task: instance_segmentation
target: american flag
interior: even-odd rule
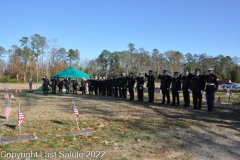
[[[74,115],[75,113],[76,119],[79,115],[79,113],[75,105],[74,104],[72,108]]]
[[[18,118],[18,125],[16,126],[20,126],[21,124],[25,119],[26,118],[23,112],[22,113],[22,109],[23,108],[19,107]]]
[[[219,96],[218,99],[216,103],[216,104],[219,108],[221,105],[221,100]]]
[[[4,115],[6,118],[9,117],[11,110],[9,102],[7,102],[6,105],[4,112]]]
[[[5,91],[4,98],[7,99],[8,99],[9,96],[8,91]]]
[[[16,100],[16,99],[13,94],[12,92],[10,99],[15,100]]]

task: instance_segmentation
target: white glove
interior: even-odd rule
[[[201,94],[205,91],[201,90]]]
[[[122,90],[122,87],[121,88]]]
[[[168,87],[167,90],[170,90]]]
[[[113,89],[115,88],[114,86]]]
[[[178,89],[178,94],[180,92]]]
[[[92,87],[93,87],[93,86],[92,85]]]
[[[49,85],[48,86],[49,88]]]
[[[143,87],[140,87],[140,91],[142,88]]]
[[[135,87],[131,88],[134,89],[134,88]]]
[[[188,92],[191,92],[191,89],[188,89]]]

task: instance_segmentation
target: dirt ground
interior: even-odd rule
[[[79,95],[76,103],[81,104],[85,104],[85,107],[81,108],[81,112],[85,114],[86,117],[89,116],[104,120],[108,123],[123,120],[125,121],[134,119],[137,120],[145,119],[144,125],[148,125],[148,123],[153,122],[155,126],[143,126],[135,123],[130,126],[129,127],[133,130],[138,127],[145,131],[141,134],[137,135],[135,139],[139,143],[131,145],[131,142],[123,144],[125,149],[120,149],[117,146],[118,142],[113,142],[114,146],[117,145],[110,152],[114,155],[109,155],[110,159],[115,159],[114,154],[118,155],[119,151],[125,157],[133,157],[129,152],[133,147],[143,147],[163,149],[163,147],[167,147],[162,156],[151,156],[143,150],[144,154],[139,157],[128,158],[131,159],[195,159],[199,160],[206,159],[212,159],[217,160],[222,159],[226,160],[239,159],[240,155],[240,104],[226,104],[212,112],[207,112],[206,104],[204,103],[202,110],[195,110],[192,108],[187,108],[181,107],[177,108],[164,105],[160,105],[160,99],[161,95],[157,93],[155,103],[151,104],[144,102],[131,102],[126,100],[116,99],[112,97],[102,97],[86,95],[87,96]],[[7,84],[1,84],[8,89],[29,89],[28,84]],[[55,98],[58,96],[48,95],[40,104]],[[43,95],[37,94],[32,96],[40,100]],[[37,88],[41,86],[41,84],[33,84],[33,88]],[[146,136],[151,134],[155,136]],[[57,103],[61,104],[61,102],[55,102]],[[104,104],[99,105],[100,102]]]

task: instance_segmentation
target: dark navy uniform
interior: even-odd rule
[[[181,89],[181,82],[179,77],[177,77],[178,73],[176,72],[175,71],[174,76],[172,79],[172,84],[171,88],[172,94],[172,105],[173,107],[176,103],[175,102],[177,98],[177,105],[179,105],[179,93]]]
[[[73,94],[75,93],[76,95],[77,93],[78,81],[75,79],[72,80]]]
[[[128,85],[130,97],[129,99],[132,100],[134,100],[134,90],[135,80],[133,76],[133,73],[130,73],[130,76],[128,78]]]
[[[162,104],[166,103],[165,102],[165,97],[167,97],[167,104],[170,104],[170,94],[169,94],[171,82],[172,77],[168,75],[167,74],[167,70],[163,70],[163,72],[166,72],[165,75],[163,75],[159,74],[158,79],[161,79],[161,83],[160,88],[162,91],[162,96],[163,96],[162,100]]]
[[[49,81],[46,75],[43,79],[42,77],[43,85],[43,94],[46,95],[48,94],[48,91]]]
[[[142,73],[140,73],[138,77],[136,77],[137,82],[137,86],[138,98],[139,101],[143,101],[143,96],[144,98],[143,94],[143,91],[144,87],[143,89],[144,81],[144,77],[142,77]]]
[[[68,77],[64,80],[65,84],[66,94],[70,93],[69,92],[70,86],[70,79]]]
[[[122,91],[122,98],[126,99],[127,97],[127,78],[125,74],[123,74],[122,81],[122,87],[121,85]]]
[[[180,74],[179,78],[181,79],[182,85],[182,90],[183,94],[184,104],[185,107],[189,107],[190,105],[190,93],[191,89],[189,88],[191,88],[191,84],[190,81],[191,83],[191,78],[192,74],[188,74],[188,70],[186,68],[185,73],[184,75]]]
[[[58,79],[58,82],[59,94],[62,94],[63,86],[63,81],[60,79]]]
[[[193,101],[194,109],[198,109],[200,110],[202,106],[202,96],[205,86],[205,81],[204,76],[200,75],[199,72],[201,70],[197,69],[194,76],[192,76],[191,81],[191,88],[193,97]]]
[[[57,80],[58,79],[55,78],[51,79],[51,81],[52,85],[51,83],[52,86],[52,94],[56,94]]]
[[[149,102],[153,102],[154,101],[154,97],[155,85],[155,77],[152,73],[152,70],[149,70],[149,74],[145,73],[145,77],[147,77],[147,83],[148,81],[147,85],[148,89]]]
[[[208,111],[213,111],[214,107],[214,100],[215,92],[217,91],[218,87],[218,79],[216,75],[212,73],[212,70],[214,69],[210,68],[208,70],[209,74],[205,76],[206,87],[205,92],[206,90],[206,97],[207,101]]]

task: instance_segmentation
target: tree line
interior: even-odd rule
[[[184,54],[179,51],[173,50],[169,50],[162,53],[156,48],[150,52],[141,47],[137,49],[133,43],[129,43],[126,47],[127,50],[111,52],[107,50],[103,50],[99,55],[99,56],[93,59],[84,59],[80,61],[80,51],[77,49],[69,49],[68,51],[62,47],[57,47],[57,39],[49,40],[45,37],[38,34],[34,34],[29,37],[23,37],[19,40],[20,44],[11,46],[13,47],[7,50],[4,47],[0,46],[0,59],[1,61],[0,76],[8,77],[20,81],[25,82],[30,78],[36,82],[40,81],[41,77],[47,75],[49,76],[65,68],[70,65],[75,67],[94,76],[108,77],[123,73],[133,72],[134,73],[145,72],[151,69],[156,76],[164,69],[167,69],[170,74],[176,71],[181,72],[186,68],[192,71],[196,68],[200,68],[205,75],[207,68],[211,67],[214,68],[214,73],[222,80],[231,80],[235,82],[240,82],[240,58],[236,56],[233,57],[221,55],[215,56],[207,55],[206,53],[198,54],[188,53]],[[8,60],[4,59],[4,55],[8,57]]]

